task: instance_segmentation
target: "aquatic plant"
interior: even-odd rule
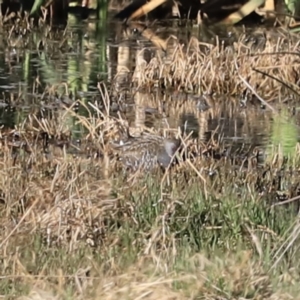
[[[299,294],[299,287],[294,279],[298,277],[298,227],[297,214],[299,202],[299,159],[282,158],[279,149],[262,164],[258,159],[259,151],[244,149],[236,152],[226,151],[222,140],[211,140],[200,145],[191,139],[183,139],[188,156],[177,165],[163,171],[144,172],[120,169],[114,153],[109,146],[110,142],[123,135],[124,120],[113,118],[94,107],[86,117],[78,115],[71,107],[47,120],[37,115],[29,115],[27,119],[12,130],[1,130],[0,183],[1,196],[0,209],[2,227],[0,249],[4,269],[0,286],[4,294],[22,299],[56,298],[116,299],[123,295],[131,298],[149,295],[148,299],[187,299],[200,296],[205,299],[244,297],[252,299],[288,299]],[[67,120],[71,115],[87,130],[80,143],[75,144]],[[91,111],[95,110],[101,117]]]
[[[0,245],[1,268],[0,293],[8,298],[21,299],[206,299],[298,299],[299,289],[299,151],[296,132],[286,137],[290,151],[293,138],[293,151],[286,152],[279,135],[292,130],[297,120],[298,87],[299,79],[297,74],[299,41],[296,36],[274,37],[267,31],[267,41],[257,38],[248,40],[244,36],[228,45],[216,39],[216,43],[204,43],[193,37],[189,43],[166,41],[166,52],[149,47],[150,58],[146,61],[144,43],[131,50],[137,61],[132,68],[126,68],[127,59],[123,59],[123,64],[106,82],[90,81],[99,90],[89,98],[74,92],[83,90],[88,84],[73,80],[80,67],[71,56],[63,70],[68,80],[56,84],[49,81],[46,86],[44,79],[55,73],[59,61],[46,60],[53,52],[69,53],[69,47],[82,43],[67,30],[57,32],[44,23],[37,35],[33,25],[20,18],[9,32],[12,39],[5,39],[4,47],[6,55],[1,64],[13,70],[15,59],[25,58],[22,65],[22,78],[30,88],[7,91],[1,95],[2,123],[0,129]],[[30,82],[31,58],[26,45],[32,33],[36,33],[33,46],[35,59],[41,65],[39,77]],[[148,157],[153,168],[127,168],[123,161],[128,156],[138,162]],[[247,143],[228,140],[220,128],[225,122],[233,124],[234,138],[247,137]],[[277,145],[270,145],[268,152],[259,142],[273,130]],[[92,78],[90,66],[97,62],[88,56],[87,78]],[[122,48],[131,46],[126,44],[110,48],[112,57]],[[21,39],[14,40],[23,24],[27,30]],[[180,138],[180,147],[169,141],[170,136]],[[280,115],[281,104],[286,105],[286,111]],[[100,50],[89,46],[89,54]],[[170,152],[177,164],[170,164]],[[128,84],[124,88],[121,84],[124,78]],[[134,116],[127,113],[134,106]],[[197,90],[197,94],[182,92]]]

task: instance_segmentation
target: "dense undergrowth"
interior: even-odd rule
[[[71,155],[68,151],[67,128],[62,125],[55,127],[58,122],[39,121],[30,116],[15,130],[2,132],[0,184],[1,194],[1,253],[3,269],[0,287],[1,293],[9,298],[28,294],[24,299],[118,299],[254,299],[296,299],[299,293],[298,220],[298,171],[300,162],[297,157],[284,159],[279,151],[262,163],[258,163],[257,155],[251,152],[241,157],[232,154],[223,156],[222,143],[197,147],[192,140],[188,142],[186,147],[192,149],[193,155],[173,168],[164,171],[158,168],[147,174],[142,172],[132,173],[120,168],[113,154],[105,155],[108,145],[105,139],[121,124],[113,118],[78,117],[78,121],[89,129],[84,139],[99,155]],[[45,146],[44,137],[48,134],[57,138]],[[70,114],[74,116],[72,109],[59,118],[60,124]],[[59,137],[66,143],[58,143]]]
[[[299,223],[298,219],[299,175],[299,148],[289,157],[284,157],[280,147],[262,160],[258,149],[230,152],[220,139],[200,142],[181,136],[184,143],[183,153],[177,153],[179,164],[164,171],[158,167],[151,172],[130,172],[121,167],[110,144],[124,125],[125,121],[109,116],[111,100],[106,98],[102,110],[90,103],[95,110],[82,116],[73,111],[73,102],[66,109],[64,101],[54,108],[50,118],[44,118],[45,114],[29,114],[13,129],[1,128],[0,145],[0,255],[1,267],[0,294],[10,299],[244,299],[299,299]],[[297,70],[299,63],[299,42],[285,37],[276,42],[265,41],[264,47],[258,50],[239,41],[226,49],[221,45],[207,45],[194,39],[186,46],[178,44],[168,50],[166,60],[160,60],[161,51],[148,62],[139,59],[133,70],[126,71],[130,81],[141,87],[152,88],[156,86],[177,90],[189,90],[227,95],[214,102],[212,115],[222,115],[221,102],[235,101],[234,106],[239,106],[239,98],[229,98],[229,94],[244,95],[246,91],[256,92],[272,104],[288,96],[297,97],[299,81]],[[26,31],[17,48],[10,40],[4,45],[21,53],[26,47],[26,40],[31,32]],[[81,143],[76,143],[70,127],[73,121],[82,129]],[[38,51],[48,55],[47,40],[53,35],[49,30],[49,36],[38,42]],[[44,94],[42,99],[48,106],[59,101],[52,88],[52,95]],[[278,81],[253,69],[258,69],[290,84],[289,89]],[[63,42],[60,51],[70,51]],[[20,97],[10,105],[20,105]],[[183,109],[177,101],[173,108]],[[189,106],[189,110],[196,111],[195,104]],[[17,36],[19,31],[10,33]]]

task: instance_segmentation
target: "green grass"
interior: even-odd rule
[[[281,149],[275,145],[263,165],[251,163],[252,153],[233,154],[234,160],[229,158],[213,159],[211,152],[225,153],[221,138],[208,145],[201,145],[198,156],[190,165],[187,161],[164,173],[158,170],[150,174],[141,173],[135,176],[117,168],[115,159],[105,152],[110,141],[115,139],[124,123],[108,116],[106,109],[94,108],[79,100],[81,110],[86,110],[86,114],[79,115],[71,109],[51,110],[51,118],[43,119],[35,112],[15,121],[15,128],[21,142],[29,145],[30,151],[14,147],[14,130],[0,129],[0,296],[9,299],[151,299],[193,299],[197,300],[250,299],[299,299],[300,259],[299,248],[298,199],[282,206],[278,198],[291,199],[298,196],[299,169],[300,163],[295,131]],[[199,115],[204,132],[209,118],[224,118],[222,101],[228,101],[230,116],[234,117],[240,98],[234,100],[226,95],[244,95],[245,90],[255,86],[257,93],[272,101],[291,94],[291,89],[283,89],[282,83],[254,72],[252,68],[265,69],[285,82],[296,82],[295,67],[297,61],[298,37],[284,37],[279,40],[270,40],[260,53],[239,42],[228,52],[221,47],[201,44],[208,52],[204,55],[198,40],[192,39],[188,47],[174,43],[170,52],[171,62],[162,63],[155,57],[141,69],[142,75],[131,79],[140,87],[150,88],[162,81],[166,88],[192,90],[201,87],[201,90],[227,96],[210,100],[211,111],[207,116]],[[80,128],[83,154],[75,157],[66,150],[56,146],[56,142],[69,141],[75,129]],[[292,117],[285,113],[273,122],[273,142],[283,141],[281,136],[294,127],[283,125]],[[165,102],[174,116],[195,112],[196,108],[194,101],[182,105],[169,97]],[[98,97],[106,108],[113,102],[109,97],[116,91],[107,91],[105,85],[100,85]],[[52,137],[48,150],[51,155],[45,156],[41,137],[44,133]],[[53,49],[57,52],[57,41],[51,42],[50,35],[44,51],[50,58]],[[158,107],[157,98],[151,105],[151,97],[145,97],[145,107]],[[47,95],[55,95],[62,85],[48,87]],[[250,123],[255,124],[259,115],[249,113]],[[271,129],[252,126],[258,132],[268,133]],[[94,158],[97,152],[107,155],[103,158]],[[7,39],[8,46],[14,46],[14,40]],[[291,53],[278,53],[279,47]],[[18,30],[12,34],[19,39]],[[237,59],[237,67],[231,63]]]
[[[240,187],[238,197],[235,186],[229,185],[220,192],[221,183],[213,183],[211,188],[191,176],[188,181],[192,184],[179,185],[175,182],[183,182],[182,174],[174,172],[170,175],[171,185],[161,181],[161,175],[151,175],[139,179],[138,183],[130,186],[124,177],[114,179],[110,194],[118,197],[116,205],[108,211],[102,211],[90,224],[82,219],[78,221],[78,227],[71,225],[71,216],[77,209],[70,209],[70,213],[63,222],[70,222],[69,228],[60,236],[55,235],[55,231],[47,233],[47,229],[32,225],[32,219],[24,221],[21,231],[10,237],[1,250],[5,267],[2,276],[8,276],[0,281],[0,289],[8,298],[26,294],[38,287],[58,295],[62,299],[72,299],[80,297],[91,299],[135,299],[139,296],[149,293],[146,299],[154,299],[160,290],[163,299],[169,299],[168,294],[181,299],[289,299],[287,293],[295,298],[299,292],[295,281],[299,276],[299,265],[298,242],[294,241],[279,263],[273,268],[275,252],[287,238],[296,219],[294,207],[271,207],[267,201],[251,188]],[[78,180],[78,190],[84,185],[93,183]],[[43,216],[46,212],[38,211],[36,216]],[[93,207],[83,209],[86,215]]]

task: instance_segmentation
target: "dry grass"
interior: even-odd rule
[[[164,54],[160,51],[147,63],[139,54],[132,80],[139,87],[145,87],[162,86],[179,90],[191,91],[199,93],[211,93],[231,95],[242,95],[248,87],[245,81],[263,98],[268,101],[276,100],[281,97],[286,97],[292,93],[285,85],[289,86],[295,91],[295,95],[299,95],[299,79],[296,70],[300,63],[299,54],[299,43],[295,36],[267,31],[259,46],[255,37],[252,42],[246,41],[246,35],[242,35],[239,39],[230,46],[219,43],[215,45],[204,43],[193,37],[188,44],[181,43],[171,38]]]
[[[95,108],[89,108],[87,117],[78,116],[71,108],[54,114],[51,121],[31,115],[13,131],[1,131],[0,183],[1,197],[1,241],[0,246],[3,268],[1,287],[2,294],[22,299],[192,299],[295,299],[299,291],[296,283],[299,278],[297,248],[297,201],[281,206],[271,206],[278,203],[278,182],[284,189],[287,199],[297,196],[298,173],[286,170],[297,170],[299,163],[298,159],[284,161],[278,153],[265,165],[261,166],[256,162],[255,151],[244,149],[244,154],[232,152],[229,157],[223,156],[224,146],[221,139],[213,140],[206,144],[186,139],[186,149],[191,155],[189,159],[166,171],[155,170],[149,174],[130,174],[119,168],[113,153],[109,148],[109,142],[124,131],[124,121],[113,118]],[[81,151],[71,152],[70,116],[85,129]],[[47,147],[44,140],[45,134],[52,137]],[[106,108],[109,104],[108,94],[104,93]],[[284,170],[279,179],[277,169]]]
[[[162,99],[139,92],[134,95],[136,110],[135,122],[128,127],[123,118],[110,116],[113,92],[100,87],[98,101],[87,104],[81,101],[66,108],[62,102],[55,112],[51,110],[47,119],[41,112],[30,114],[12,130],[1,128],[0,145],[0,253],[2,270],[0,284],[1,296],[16,299],[217,299],[299,299],[299,219],[299,146],[293,156],[285,158],[279,146],[260,163],[258,155],[260,150],[252,147],[229,148],[217,133],[206,141],[186,137],[192,133],[178,130],[178,120],[171,120],[164,112],[177,116],[193,114],[199,123],[201,139],[208,126],[207,120],[224,118],[225,107],[230,121],[239,109],[237,98],[223,95],[244,94],[247,82],[268,101],[285,94],[282,85],[270,78],[263,78],[250,68],[255,68],[266,71],[294,85],[298,84],[296,71],[298,56],[293,54],[260,55],[274,51],[298,51],[298,42],[282,39],[275,44],[268,41],[262,50],[255,50],[240,43],[228,48],[201,43],[193,38],[188,46],[178,44],[168,52],[166,58],[156,57],[142,65],[142,72],[133,78],[137,85],[151,87],[158,85],[178,89],[207,91],[222,94],[221,98],[210,95],[206,99],[211,108],[202,113],[195,109],[195,99],[175,99],[178,95],[166,96]],[[139,134],[134,126],[145,125],[145,106],[158,111],[159,123],[163,118],[166,124],[159,129],[148,129],[155,135],[178,133],[184,144],[182,153],[177,153],[179,164],[166,170],[156,168],[151,172],[128,172],[121,167],[110,141],[122,138],[129,128],[131,134]],[[270,118],[274,115],[260,116],[250,111],[242,115],[255,123],[258,118]],[[81,134],[81,143],[76,143],[72,130],[75,125]],[[255,125],[251,129],[240,126],[243,134],[256,130]],[[72,109],[77,103],[85,113],[79,114]],[[46,98],[58,88],[53,86],[47,92]]]

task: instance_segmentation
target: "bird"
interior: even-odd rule
[[[139,170],[144,170],[149,171],[160,165],[164,170],[172,163],[172,159],[177,150],[180,148],[180,140],[175,138],[166,138],[153,134],[145,133],[137,137],[129,136],[127,140],[124,141],[122,140],[118,142],[112,142],[112,147],[114,151],[118,153],[119,158],[122,163],[126,168],[134,171]]]

